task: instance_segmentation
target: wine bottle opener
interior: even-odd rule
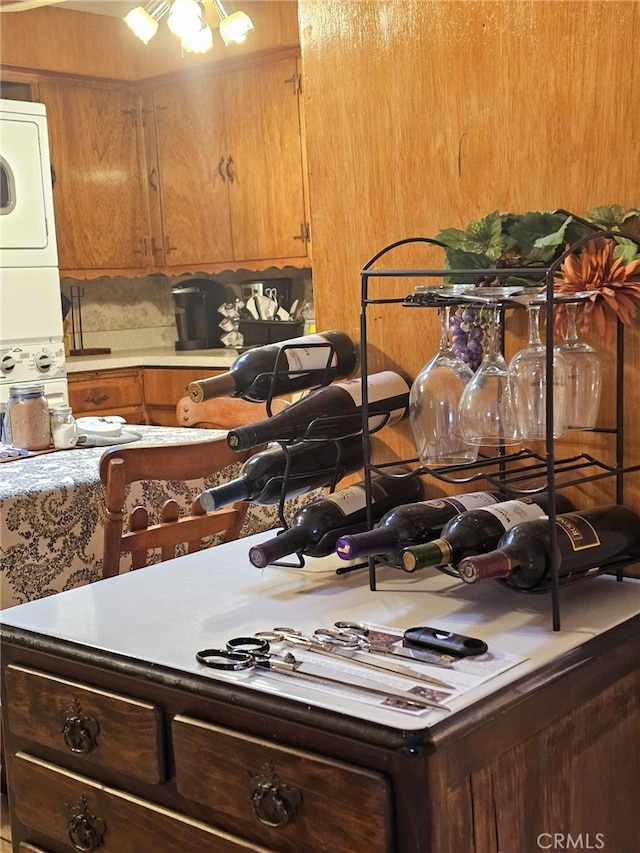
[[[486,642],[478,639],[427,626],[418,626],[405,630],[403,637],[403,646],[410,648],[415,646],[436,650],[463,657],[484,654],[488,649]]]

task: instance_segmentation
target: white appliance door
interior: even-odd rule
[[[43,105],[27,103],[20,107],[14,102],[1,101],[0,109],[0,267],[30,266],[34,267],[58,266],[54,224],[49,147],[46,118]]]
[[[63,327],[59,275],[57,267],[46,267],[41,269],[21,268],[0,270],[0,345],[5,346],[12,343],[28,344],[32,342],[61,341],[63,337]]]

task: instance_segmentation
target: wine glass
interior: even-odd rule
[[[529,297],[523,296],[517,300],[526,303],[528,315],[528,343],[511,358],[508,368],[517,427],[523,440],[545,440],[547,432],[546,404],[547,400],[547,348],[540,338],[540,296],[536,294]],[[554,350],[552,361],[553,367],[553,437],[559,437],[565,432],[565,406],[567,386],[567,366],[563,356]]]
[[[490,319],[485,335],[487,346],[480,366],[462,393],[459,406],[459,423],[461,432],[466,442],[475,446],[498,446],[516,444],[520,442],[520,436],[512,403],[507,364],[498,346],[500,331],[500,308],[497,300],[500,295],[496,293],[491,304]]]
[[[460,432],[458,424],[458,408],[461,394],[473,375],[471,368],[451,350],[449,336],[450,306],[439,308],[441,331],[439,350],[418,374],[412,385],[410,396],[410,419],[414,440],[421,462],[431,465],[452,465],[474,462],[477,456],[477,448],[466,443]]]
[[[563,341],[554,348],[555,352],[563,357],[567,365],[565,421],[567,429],[578,429],[587,430],[595,428],[600,403],[602,370],[600,357],[595,349],[585,342],[579,340],[576,327],[576,303],[567,303],[565,307],[566,324]]]

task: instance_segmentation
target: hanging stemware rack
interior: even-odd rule
[[[564,488],[605,478],[615,478],[616,503],[624,503],[624,475],[640,470],[640,465],[625,465],[624,450],[624,326],[618,319],[616,338],[615,395],[616,405],[614,428],[594,428],[591,432],[606,432],[615,434],[615,464],[608,464],[585,452],[561,459],[556,457],[553,430],[553,394],[546,394],[546,436],[544,454],[525,449],[513,452],[499,446],[494,457],[481,456],[477,461],[445,467],[424,467],[418,458],[372,465],[370,435],[366,428],[368,421],[368,396],[364,382],[362,403],[364,468],[369,530],[373,528],[371,513],[371,474],[399,464],[417,465],[410,475],[429,475],[449,484],[464,485],[484,480],[503,493],[507,499],[547,492],[551,554],[556,554],[557,532],[556,523],[556,492]],[[591,232],[576,241],[552,263],[542,267],[468,269],[377,269],[376,264],[395,249],[411,244],[426,244],[447,249],[447,245],[433,238],[418,237],[399,240],[382,249],[367,262],[361,272],[361,308],[360,323],[362,376],[368,375],[368,309],[373,305],[398,304],[410,309],[467,303],[482,307],[496,302],[489,292],[493,288],[473,285],[478,279],[502,282],[510,278],[527,279],[535,278],[542,282],[546,313],[546,362],[547,388],[553,388],[554,307],[561,302],[576,302],[585,297],[561,298],[554,293],[554,282],[557,271],[565,259],[588,243],[595,236],[632,238],[640,247],[640,241],[616,231],[605,231],[583,220],[573,217]],[[399,279],[444,279],[469,282],[467,288],[444,286],[424,289],[404,297],[371,297],[370,292],[372,281]],[[554,556],[551,567],[551,605],[553,631],[560,630],[559,590],[561,585],[558,562]],[[498,307],[503,317],[507,309],[518,307],[513,290],[499,286]],[[370,589],[375,592],[377,559],[368,557]],[[616,570],[617,580],[622,581],[624,565],[609,567]],[[559,210],[554,212],[572,216],[568,211]]]

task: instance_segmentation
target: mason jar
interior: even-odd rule
[[[25,382],[9,386],[9,399],[6,406],[6,425],[7,441],[14,447],[29,450],[45,450],[51,445],[51,434],[49,408],[47,400],[44,394],[44,384],[35,382]]]
[[[51,433],[54,447],[60,449],[67,449],[75,446],[77,442],[77,425],[70,406],[59,406],[50,408]]]

